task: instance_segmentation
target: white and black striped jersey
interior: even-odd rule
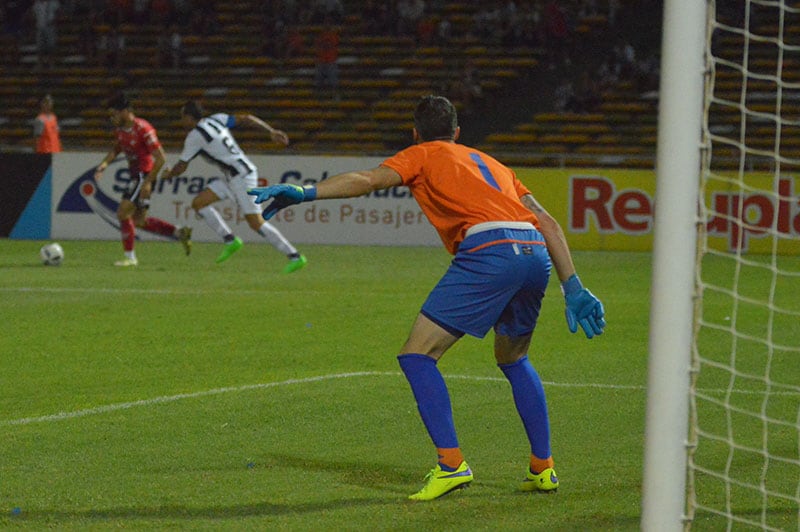
[[[256,172],[256,167],[239,147],[230,130],[235,124],[235,116],[223,113],[218,113],[201,119],[193,130],[186,137],[180,160],[187,163],[199,155],[209,162],[219,167],[229,177],[234,177],[250,173]]]

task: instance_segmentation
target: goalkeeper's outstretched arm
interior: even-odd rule
[[[264,219],[269,220],[281,210],[291,205],[318,199],[344,198],[361,196],[370,192],[402,184],[402,179],[396,171],[384,166],[380,166],[370,170],[348,172],[336,175],[324,180],[317,185],[306,185],[302,187],[297,185],[283,184],[254,188],[249,190],[248,194],[256,196],[255,202],[260,204],[270,200],[263,212]]]
[[[374,191],[402,185],[401,176],[394,170],[385,166],[379,166],[369,170],[356,171],[343,173],[329,177],[316,185],[316,199],[325,199],[355,197],[367,194]]]

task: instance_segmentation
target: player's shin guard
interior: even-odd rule
[[[397,357],[400,365],[410,385],[417,403],[418,409],[424,424],[435,446],[439,449],[450,451],[440,458],[440,464],[453,468],[459,465],[451,466],[446,462],[452,462],[452,452],[457,451],[457,456],[461,456],[455,429],[450,398],[445,382],[433,358],[419,354],[404,354]]]
[[[130,218],[120,221],[121,239],[124,251],[129,252],[134,249],[135,235],[135,226],[134,221]]]
[[[550,443],[550,428],[544,390],[540,377],[526,356],[511,364],[498,364],[511,385],[515,403],[530,442],[532,455],[540,459],[542,463],[551,463],[548,467],[552,467]]]

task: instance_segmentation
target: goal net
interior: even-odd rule
[[[711,0],[709,5],[699,222],[689,424],[686,523],[693,530],[800,530],[800,8],[800,2],[787,0]]]

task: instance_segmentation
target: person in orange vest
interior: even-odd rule
[[[338,91],[339,85],[339,71],[337,62],[339,55],[340,36],[338,27],[334,23],[333,16],[329,14],[325,16],[322,30],[315,39],[316,59],[315,85],[318,90],[324,90],[327,86],[331,91],[333,99],[337,101],[340,99]]]
[[[54,153],[62,151],[57,118],[53,111],[53,100],[50,94],[46,94],[40,101],[40,112],[34,121],[34,136],[36,140],[35,151],[38,153]]]

